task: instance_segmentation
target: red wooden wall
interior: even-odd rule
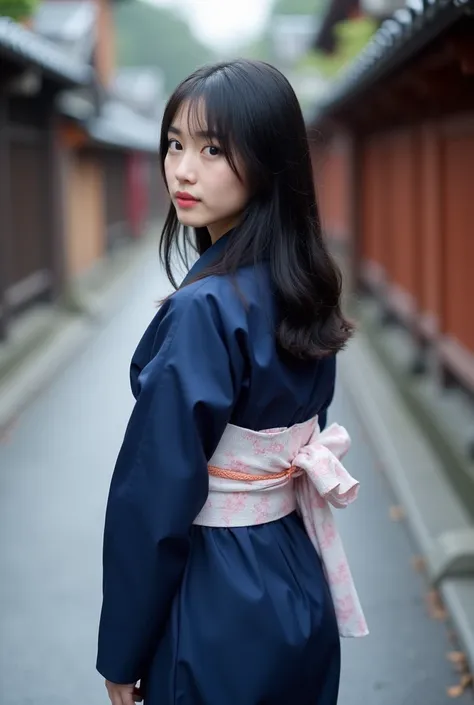
[[[474,389],[474,202],[474,117],[449,119],[372,134],[360,139],[356,164],[347,137],[337,136],[327,145],[324,157],[318,156],[320,167],[315,173],[324,229],[329,239],[350,241],[356,237],[359,257],[352,260],[358,274],[393,313],[420,339],[436,345],[446,364]],[[358,198],[359,208],[354,210],[351,198]],[[358,182],[354,188],[354,172]]]

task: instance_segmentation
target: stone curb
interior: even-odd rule
[[[416,419],[406,407],[390,376],[371,347],[367,337],[360,331],[346,351],[339,355],[339,372],[343,383],[365,428],[368,438],[399,503],[403,506],[408,526],[420,552],[428,563],[435,552],[438,538],[447,531],[462,530],[471,527],[470,518],[449,484],[439,460],[418,425]],[[469,663],[470,669],[474,673],[474,576],[449,577],[442,580],[438,587]],[[426,568],[429,575],[430,564]]]

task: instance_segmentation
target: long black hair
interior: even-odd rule
[[[268,259],[278,303],[279,317],[276,333],[278,345],[289,354],[302,359],[316,359],[340,351],[354,330],[341,311],[341,276],[323,241],[314,187],[308,139],[299,103],[289,82],[276,68],[264,62],[238,59],[200,68],[179,85],[168,101],[163,116],[160,147],[162,171],[166,182],[164,163],[168,149],[169,127],[183,103],[189,105],[188,117],[192,115],[193,124],[201,118],[207,131],[218,135],[218,144],[234,172],[248,184],[250,195],[248,204],[222,255],[199,276],[234,274],[238,268]],[[189,245],[201,254],[212,245],[207,228],[190,229],[180,225],[172,203],[165,222],[160,246],[160,255],[171,283],[178,288],[173,274],[174,253],[176,249],[182,261],[188,263]],[[235,156],[243,166],[244,174],[238,173]]]

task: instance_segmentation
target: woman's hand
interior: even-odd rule
[[[143,696],[136,684],[116,684],[106,680],[105,683],[110,700],[113,705],[134,705],[134,703],[143,701]]]

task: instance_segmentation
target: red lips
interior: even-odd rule
[[[184,209],[188,209],[196,206],[200,201],[187,192],[176,192],[175,196],[176,198],[176,202],[179,208]]]
[[[176,198],[183,201],[192,201],[197,202],[198,200],[190,194],[186,192],[176,192]]]

